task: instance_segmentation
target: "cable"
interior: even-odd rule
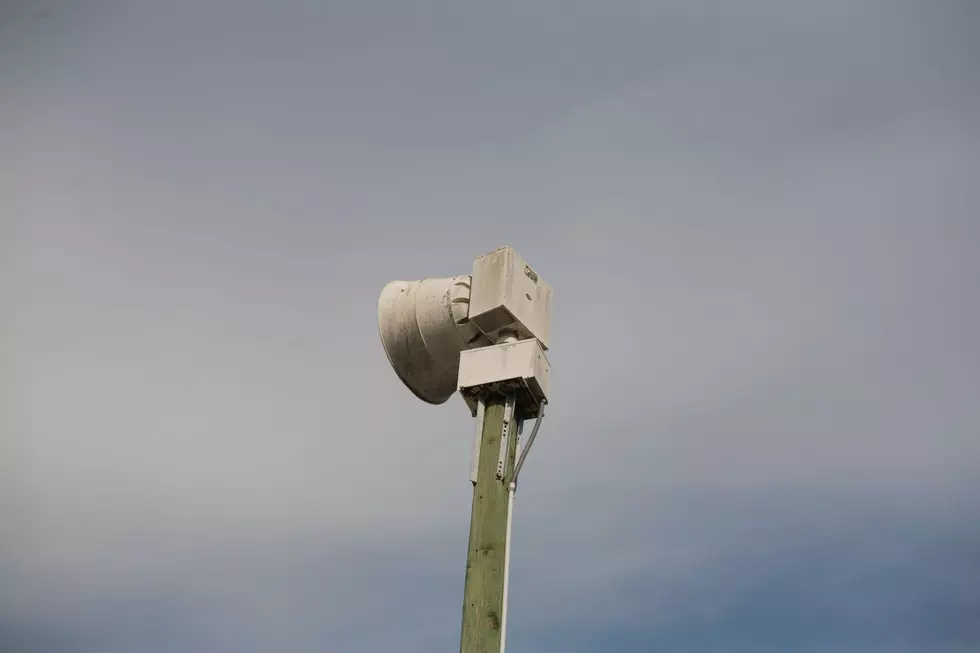
[[[513,473],[511,482],[515,485],[515,492],[518,475],[523,465],[544,418],[546,400],[542,400],[539,406],[537,419],[530,435],[527,443],[523,449]]]
[[[513,508],[516,489],[516,483],[512,479],[507,488],[508,499],[504,556],[502,603],[499,653],[504,653],[506,642],[506,634],[508,615],[508,602],[511,540]]]

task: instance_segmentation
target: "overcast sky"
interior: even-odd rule
[[[185,653],[455,651],[458,643],[471,488],[468,480],[472,422],[458,396],[439,408],[419,403],[390,370],[377,333],[377,297],[388,280],[467,274],[475,256],[509,243],[554,287],[552,409],[525,470],[515,518],[509,649],[512,653],[640,652],[963,653],[980,649],[980,10],[974,0],[689,1],[306,2],[5,0],[0,7],[0,645],[4,653]]]

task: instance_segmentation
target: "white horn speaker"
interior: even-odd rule
[[[383,290],[379,299],[378,316],[380,334],[389,362],[400,379],[417,397],[431,404],[442,404],[457,391],[460,352],[465,349],[489,345],[490,341],[468,319],[471,279],[470,274],[455,277],[391,282]]]

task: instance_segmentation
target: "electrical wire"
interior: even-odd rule
[[[546,400],[543,400],[539,405],[537,418],[527,443],[523,449],[514,470],[512,477],[512,482],[515,486],[516,492],[516,484],[518,476],[536,436],[544,418]]]

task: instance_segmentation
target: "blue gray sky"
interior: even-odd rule
[[[388,280],[466,274],[475,256],[509,243],[555,287],[552,408],[524,474],[515,517],[510,652],[962,653],[980,648],[980,48],[980,5],[968,0],[560,2],[333,2],[5,0],[0,12],[0,651],[49,653],[457,650],[470,495],[471,420],[460,398],[436,408],[417,401],[389,369],[375,326],[377,295]]]

